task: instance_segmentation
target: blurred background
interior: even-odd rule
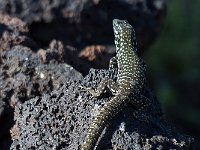
[[[200,1],[190,0],[168,0],[168,9],[166,19],[160,37],[156,41],[151,47],[145,54],[145,60],[147,61],[150,77],[150,81],[155,93],[162,104],[163,108],[166,113],[169,120],[178,126],[178,128],[186,133],[191,134],[198,137],[200,134],[200,48],[200,11],[199,7],[200,5]]]

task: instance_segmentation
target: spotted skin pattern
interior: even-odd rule
[[[85,140],[81,148],[83,150],[93,150],[102,132],[110,120],[118,113],[123,109],[128,102],[130,102],[134,105],[140,105],[140,108],[134,114],[136,118],[138,114],[142,113],[143,108],[148,105],[145,103],[143,103],[143,99],[146,99],[140,93],[144,85],[145,81],[145,66],[142,59],[139,58],[137,54],[135,32],[133,28],[126,20],[122,20],[114,19],[113,22],[113,27],[115,39],[116,51],[116,56],[110,60],[109,69],[117,69],[117,80],[116,82],[110,79],[103,79],[96,90],[88,90],[93,96],[97,97],[104,91],[106,86],[107,86],[114,96],[101,108],[90,126]],[[129,96],[132,92],[134,96],[130,100]]]

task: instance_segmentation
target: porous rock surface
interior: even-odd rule
[[[21,46],[14,46],[8,50],[1,51],[0,55],[0,138],[5,139],[5,136],[9,136],[9,130],[13,124],[13,109],[17,103],[22,103],[36,96],[39,96],[45,93],[49,93],[53,90],[58,88],[62,85],[64,80],[68,80],[72,79],[74,80],[82,78],[82,75],[70,66],[64,63],[59,63],[54,62],[53,57],[47,59],[52,61],[47,64],[43,63],[39,56],[33,53],[29,48]],[[2,139],[0,145],[0,149],[6,149],[1,147],[2,145]]]
[[[12,17],[8,15],[1,13],[0,14],[0,52],[4,50],[8,49],[13,46],[17,45],[21,45],[26,46],[32,48],[36,48],[37,46],[33,39],[31,39],[28,35],[29,32],[28,25],[24,22],[18,18],[16,17]]]
[[[78,149],[86,136],[88,128],[92,121],[92,120],[99,108],[103,106],[105,102],[109,100],[111,97],[110,93],[104,93],[100,98],[94,98],[87,92],[83,90],[82,86],[96,88],[101,80],[106,77],[107,78],[116,78],[116,71],[98,70],[91,69],[89,74],[84,79],[73,81],[73,80],[65,82],[62,87],[48,94],[42,95],[44,96],[34,98],[26,102],[15,107],[15,118],[16,124],[11,130],[13,142],[10,148],[14,150],[21,149],[72,149]],[[148,149],[187,149],[191,146],[193,139],[184,135],[178,133],[164,121],[162,112],[155,96],[151,92],[148,87],[144,87],[143,94],[150,99],[151,104],[147,109],[145,113],[149,116],[150,122],[148,123],[140,121],[134,118],[132,114],[135,109],[131,105],[127,105],[127,108],[121,112],[112,120],[110,122],[100,138],[97,149]]]
[[[34,54],[29,48],[20,46],[15,46],[8,50],[1,52],[1,57],[0,78],[3,80],[0,80],[0,86],[1,94],[0,99],[4,101],[8,101],[11,97],[11,103],[18,100],[22,102],[38,95],[42,95],[44,93],[48,93],[57,88],[62,84],[63,80],[75,79],[79,79],[81,76],[81,74],[77,72],[70,66],[66,64],[60,64],[52,63],[46,64],[42,63],[38,55]]]
[[[7,15],[0,14],[0,149],[8,149],[11,141],[9,140],[11,139],[9,131],[14,123],[13,119],[14,111],[13,109],[17,103],[21,103],[32,98],[36,96],[42,95],[44,93],[49,93],[53,90],[58,88],[62,86],[63,80],[78,79],[82,78],[82,75],[70,66],[66,64],[63,60],[64,52],[63,47],[61,42],[55,40],[51,42],[49,48],[44,49],[40,49],[40,54],[33,51],[38,47],[36,43],[28,36],[28,28],[26,24],[18,18],[14,18]]]

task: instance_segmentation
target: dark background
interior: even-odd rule
[[[200,136],[200,67],[200,52],[199,48],[200,44],[200,9],[199,11],[200,2],[192,0],[168,0],[168,11],[164,26],[161,32],[161,35],[151,47],[145,54],[145,59],[148,65],[149,73],[151,77],[150,82],[154,89],[155,93],[162,104],[163,108],[167,115],[168,119],[169,119],[178,126],[178,128],[183,130],[189,134],[192,134],[196,136]]]

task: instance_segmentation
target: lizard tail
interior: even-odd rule
[[[81,149],[82,150],[93,150],[98,140],[98,139],[106,126],[109,120],[110,121],[117,113],[121,112],[120,111],[123,107],[125,102],[125,98],[121,98],[124,97],[120,95],[114,97],[101,108],[98,114],[94,119],[93,123],[90,125],[85,141],[82,146]]]

